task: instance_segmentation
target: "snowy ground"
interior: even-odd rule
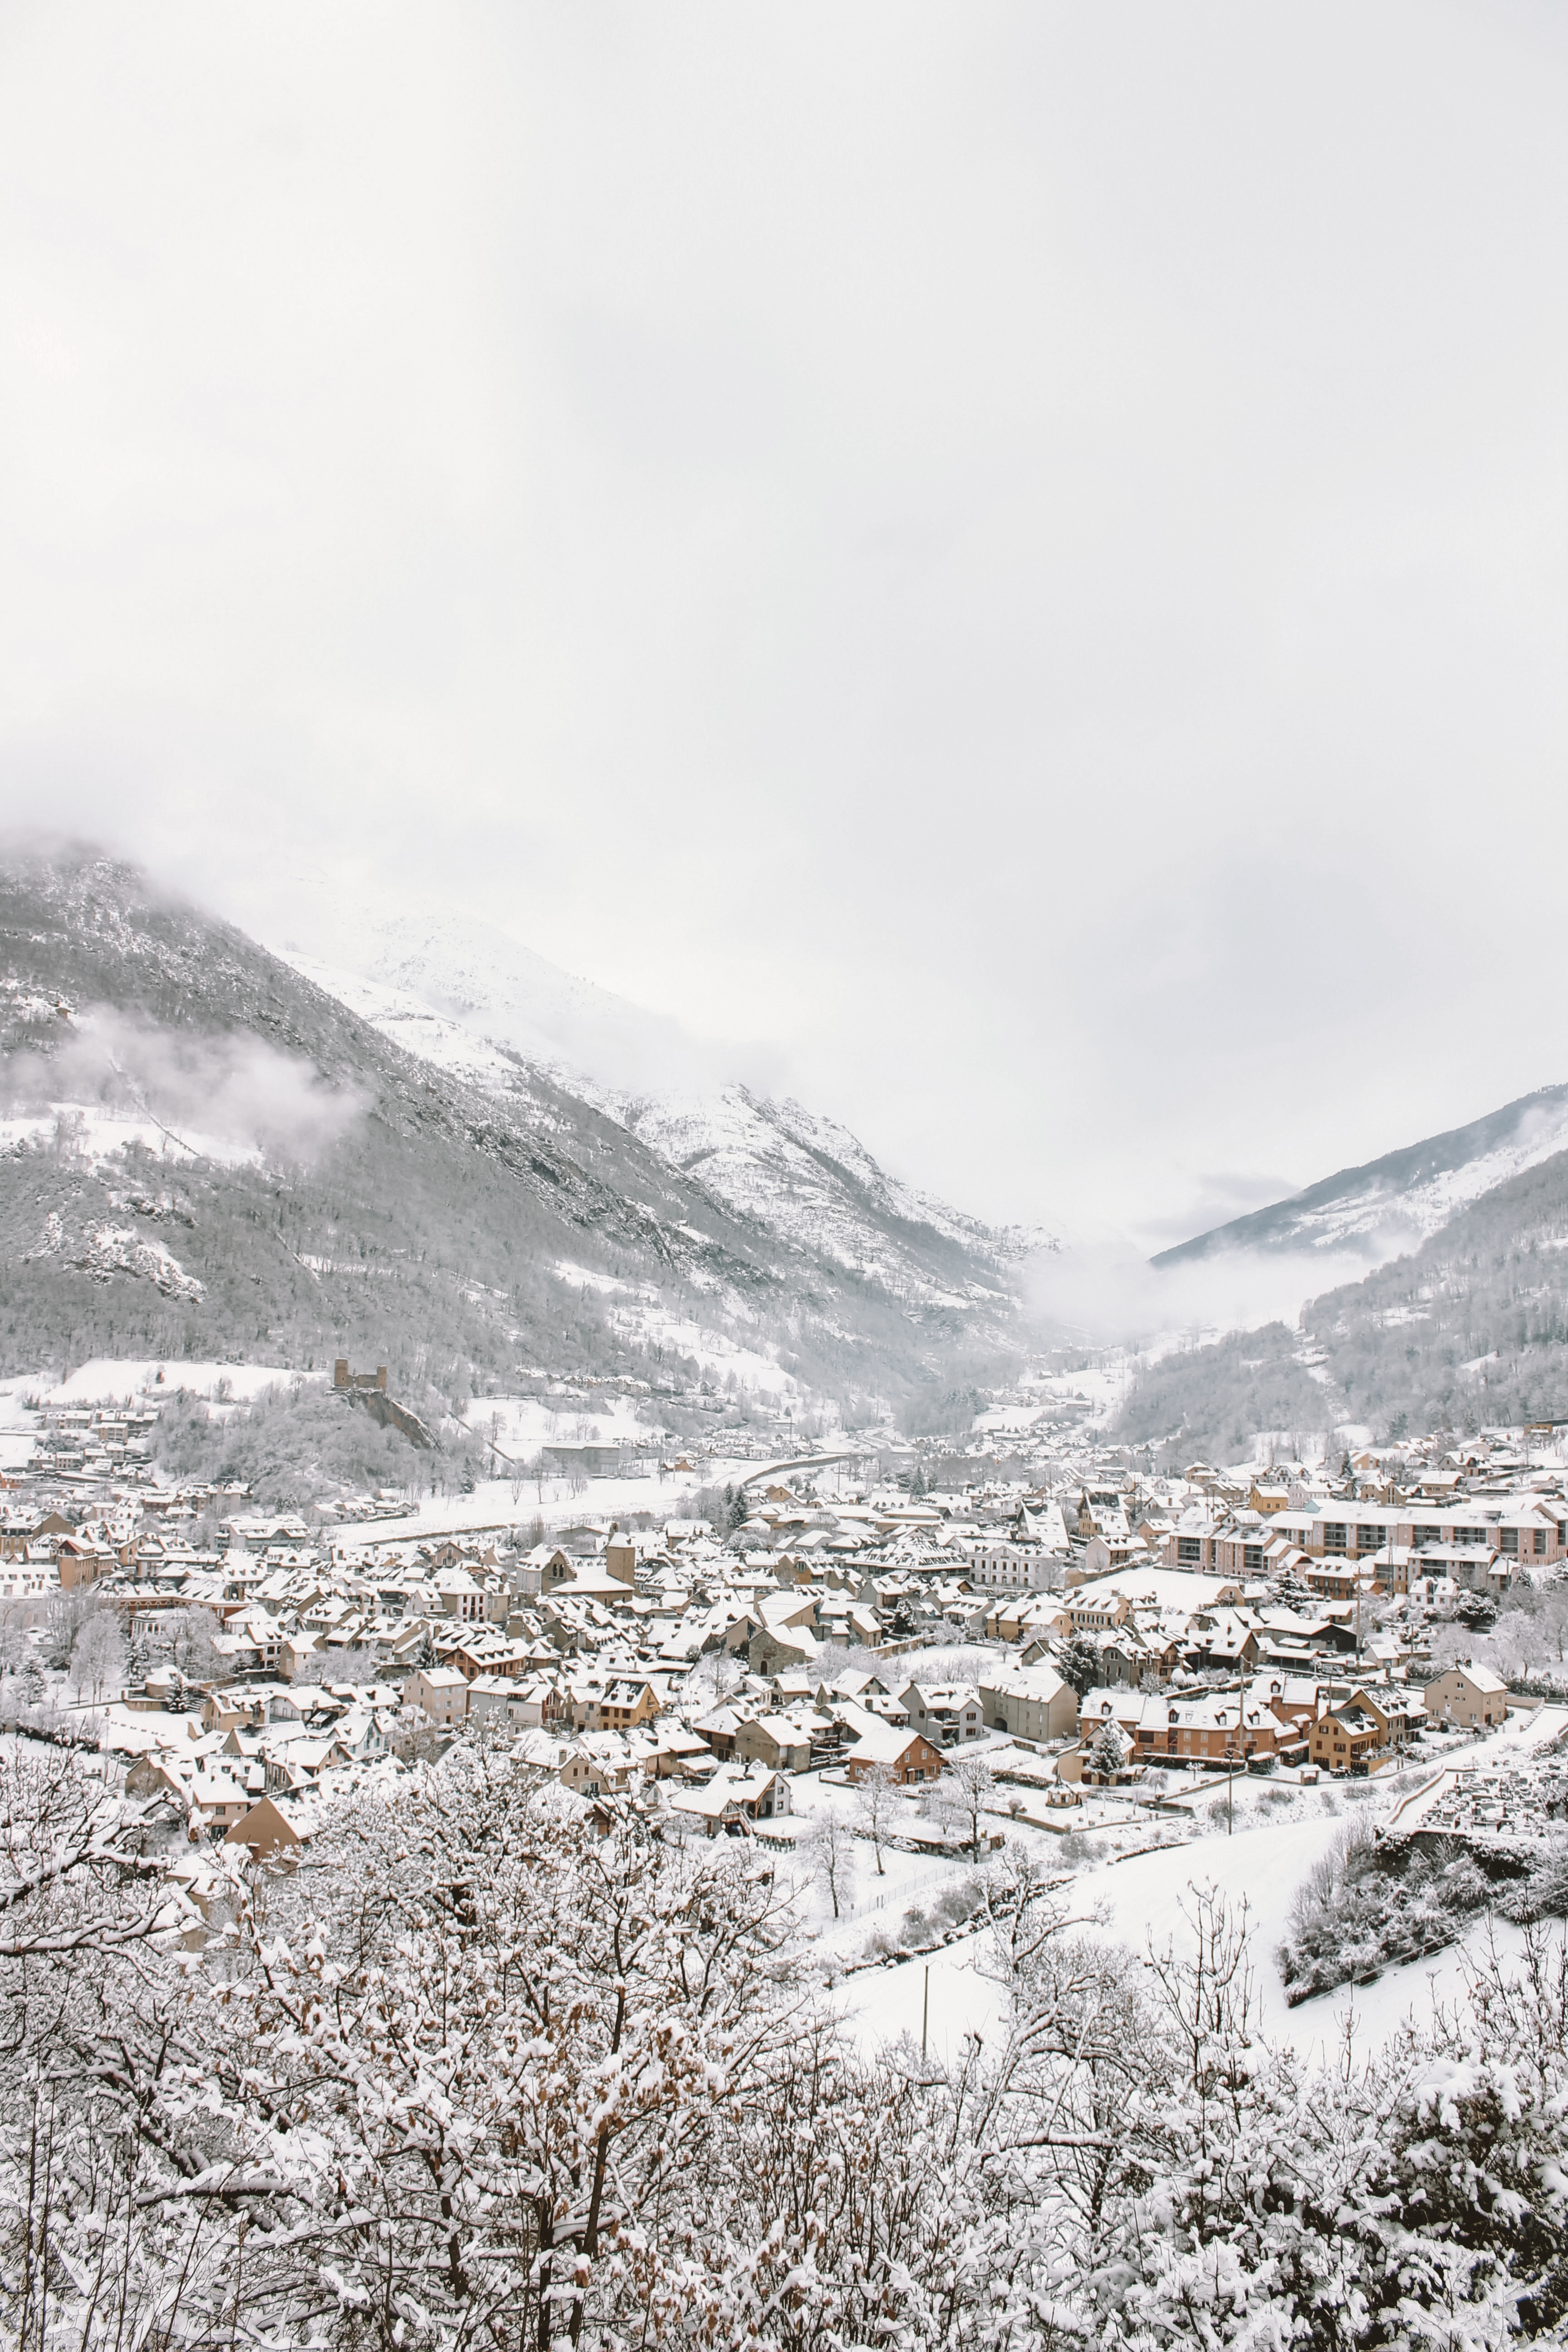
[[[0,1383],[0,1472],[22,1469],[32,1456],[37,1423],[23,1400],[33,1392],[27,1381],[17,1379]]]
[[[1386,1971],[1371,1986],[1342,1987],[1290,2008],[1275,1958],[1298,1885],[1352,1817],[1384,1821],[1400,1798],[1430,1776],[1418,1769],[1384,1786],[1338,1783],[1289,1791],[1278,1780],[1237,1783],[1234,1833],[1226,1834],[1223,1788],[1201,1797],[1191,1834],[1182,1843],[1115,1859],[1097,1836],[1072,1883],[1073,1911],[1081,1917],[1103,1910],[1107,1932],[1142,1957],[1152,1948],[1182,1949],[1190,1940],[1189,1918],[1195,1891],[1210,1885],[1238,1908],[1245,1900],[1264,2033],[1311,2060],[1332,2057],[1349,2019],[1363,2053],[1381,2047],[1409,2018],[1425,2019],[1436,2000],[1451,2001],[1463,1990],[1467,1960],[1492,1938],[1505,1955],[1519,1947],[1519,1930],[1481,1917],[1452,1948]],[[952,2056],[963,2032],[994,2031],[1002,2016],[1000,1993],[985,1976],[986,1942],[981,1934],[931,1955],[930,2046],[938,2056]],[[927,1960],[920,1958],[848,1978],[838,1997],[842,2012],[867,2041],[887,2041],[907,2032],[919,2038]],[[1456,1748],[1452,1760],[1489,1769],[1561,1733],[1568,1725],[1568,1708],[1520,1711],[1489,1738]],[[1048,1837],[1012,1829],[1008,1833],[1049,1865],[1061,1846]],[[1169,1823],[1142,1822],[1135,1831],[1111,1834],[1122,1849],[1169,1832]]]
[[[77,1154],[98,1167],[107,1166],[131,1147],[153,1154],[172,1167],[201,1158],[220,1165],[259,1165],[263,1156],[258,1145],[184,1129],[177,1134],[147,1112],[120,1111],[100,1104],[54,1103],[38,1111],[0,1119],[0,1150],[14,1151],[32,1146],[56,1144],[64,1137]]]
[[[553,1403],[536,1397],[485,1397],[475,1401],[465,1416],[468,1428],[481,1438],[491,1441],[511,1461],[532,1460],[546,1444],[647,1443],[654,1432],[650,1423],[638,1419],[634,1399],[619,1395],[593,1399],[585,1395]]]
[[[46,1387],[43,1375],[5,1384],[19,1394],[37,1397],[45,1405],[89,1405],[124,1406],[143,1400],[155,1405],[183,1390],[194,1396],[215,1400],[223,1382],[235,1401],[246,1402],[268,1388],[301,1380],[319,1383],[330,1377],[325,1370],[302,1374],[272,1365],[161,1359],[131,1360],[100,1357],[87,1360],[58,1385]]]
[[[1003,2004],[999,1988],[982,1973],[987,1939],[982,1935],[893,1966],[869,1969],[847,1979],[836,1996],[836,2010],[864,2047],[876,2047],[907,2035],[919,2044],[925,2022],[929,2053],[946,2064],[957,2059],[964,2034],[991,2035],[1001,2021]]]
[[[700,1471],[666,1477],[597,1478],[574,1484],[566,1478],[481,1480],[469,1495],[426,1499],[419,1512],[404,1518],[350,1524],[331,1534],[337,1547],[351,1549],[384,1543],[419,1540],[440,1535],[516,1527],[526,1529],[537,1517],[547,1531],[584,1522],[629,1518],[634,1513],[649,1513],[657,1522],[690,1515],[694,1495],[703,1486],[745,1475],[758,1465],[750,1462],[720,1458],[703,1464]]]

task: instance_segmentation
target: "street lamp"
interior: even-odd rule
[[[1237,1743],[1227,1739],[1226,1746],[1226,1754],[1227,1768],[1227,1838],[1233,1834],[1234,1818],[1234,1766]],[[1240,1708],[1238,1703],[1238,1739],[1240,1725]]]

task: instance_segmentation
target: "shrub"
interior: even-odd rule
[[[1330,1849],[1310,1870],[1295,1897],[1289,1929],[1278,1955],[1289,2001],[1293,2004],[1346,1981],[1368,1980],[1387,1966],[1414,1959],[1454,1942],[1470,1918],[1492,1900],[1491,1885],[1467,1848],[1448,1843],[1433,1853],[1409,1854],[1407,1848],[1379,1846],[1363,1822],[1348,1824]]]

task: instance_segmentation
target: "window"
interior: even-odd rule
[[[1441,1529],[1439,1526],[1432,1525],[1416,1525],[1413,1530],[1414,1540],[1416,1546],[1436,1545],[1441,1541]]]
[[[1323,1544],[1326,1551],[1344,1552],[1347,1548],[1347,1528],[1345,1523],[1325,1523],[1323,1528]]]
[[[1499,1531],[1499,1541],[1500,1549],[1505,1553],[1517,1557],[1520,1547],[1520,1537],[1518,1528],[1501,1528]]]
[[[1263,1566],[1263,1550],[1261,1545],[1245,1545],[1243,1549],[1244,1565],[1244,1573],[1261,1573]]]
[[[1547,1530],[1537,1527],[1532,1535],[1532,1551],[1537,1556],[1544,1555],[1547,1549]]]
[[[1201,1538],[1178,1538],[1178,1561],[1182,1564],[1198,1565],[1201,1561]]]

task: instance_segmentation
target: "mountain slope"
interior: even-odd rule
[[[499,1096],[516,1095],[540,1082],[570,1089],[686,1177],[696,1179],[739,1217],[761,1223],[787,1248],[825,1259],[843,1273],[876,1282],[912,1308],[961,1311],[1006,1290],[1004,1269],[1035,1251],[1057,1246],[1047,1234],[1015,1229],[998,1231],[890,1178],[848,1130],[790,1100],[776,1102],[736,1082],[702,1093],[629,1093],[537,1061],[487,1034],[478,1013],[460,1019],[416,992],[290,954],[285,960],[408,1051]]]
[[[1376,1435],[1568,1415],[1568,1152],[1560,1152],[1499,1184],[1458,1212],[1415,1252],[1308,1303],[1295,1333],[1278,1324],[1163,1360],[1142,1374],[1121,1420],[1121,1434],[1136,1442],[1167,1443],[1186,1454],[1237,1459],[1258,1432],[1312,1433],[1338,1425],[1371,1426]]]
[[[1151,1264],[1167,1270],[1228,1253],[1346,1253],[1379,1264],[1417,1245],[1468,1204],[1516,1175],[1568,1148],[1568,1086],[1547,1087],[1470,1124],[1426,1139],[1360,1167],[1342,1170],[1294,1196],[1258,1210],[1157,1255]]]
[[[0,1008],[6,1098],[0,1151],[0,1241],[12,1271],[0,1319],[0,1362],[22,1371],[95,1354],[233,1355],[290,1365],[342,1352],[389,1363],[398,1380],[491,1387],[540,1369],[655,1377],[663,1349],[655,1328],[709,1329],[826,1396],[905,1394],[1013,1341],[1018,1307],[997,1257],[931,1226],[906,1234],[902,1269],[865,1274],[749,1214],[542,1067],[498,1049],[422,1055],[232,928],[163,897],[135,870],[82,852],[11,856],[0,869]]]

